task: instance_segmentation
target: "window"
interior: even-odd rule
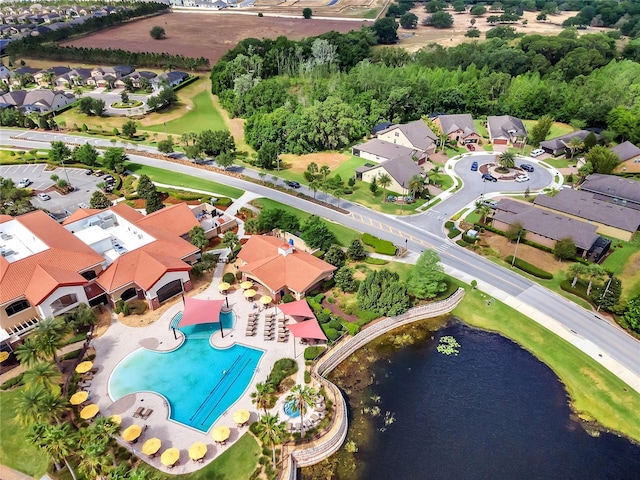
[[[126,301],[132,298],[137,297],[137,292],[135,288],[136,287],[131,287],[123,292],[121,295],[121,300]]]
[[[65,309],[78,303],[78,299],[76,294],[68,294],[60,297],[51,304],[51,309],[54,314],[59,311]]]
[[[27,300],[20,300],[11,304],[5,308],[6,313],[9,317],[16,314],[31,307],[31,306]]]
[[[87,271],[80,274],[85,278],[85,279],[90,280],[97,278],[97,274],[92,270]]]

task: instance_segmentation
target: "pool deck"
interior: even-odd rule
[[[248,424],[258,419],[257,408],[251,402],[250,393],[254,391],[256,383],[265,381],[275,361],[281,358],[294,356],[294,339],[296,343],[296,356],[299,366],[297,382],[302,383],[305,368],[303,354],[305,346],[290,334],[285,342],[270,340],[264,338],[265,315],[276,311],[273,305],[263,310],[254,307],[254,301],[247,301],[237,283],[228,291],[228,302],[236,317],[234,328],[224,330],[224,339],[218,331],[210,339],[213,346],[224,348],[236,343],[264,351],[254,375],[245,393],[213,424],[212,428],[222,425],[230,427],[231,433],[229,440],[223,445],[215,443],[210,434],[202,432],[169,419],[169,409],[165,398],[155,392],[140,392],[128,395],[114,402],[108,393],[108,381],[116,366],[128,355],[139,348],[161,351],[170,351],[179,347],[185,339],[182,333],[176,329],[176,339],[170,327],[171,319],[184,308],[182,302],[178,302],[167,310],[162,317],[152,324],[144,327],[128,327],[119,322],[115,316],[105,334],[93,340],[92,345],[96,351],[94,365],[98,370],[88,388],[92,401],[100,406],[101,415],[108,416],[116,413],[122,417],[121,431],[134,423],[143,427],[143,431],[136,444],[129,444],[119,436],[117,440],[146,462],[163,472],[175,474],[189,473],[202,468],[226,450],[248,430]],[[193,298],[206,299],[217,299],[226,298],[217,289],[223,270],[223,264],[218,264],[210,286]],[[168,447],[178,448],[181,453],[178,463],[170,469],[160,463],[160,454]],[[188,455],[188,449],[195,441],[207,444],[208,450],[203,463],[192,461]],[[162,441],[162,446],[154,459],[140,453],[145,440],[156,437]],[[242,408],[251,411],[251,418],[245,426],[239,428],[232,420],[233,411]],[[254,336],[246,336],[249,314],[259,312],[258,326]],[[133,417],[134,412],[141,407],[153,409],[153,413],[145,419]],[[273,412],[279,411],[282,420],[289,421],[288,417],[282,413],[282,402],[278,402]],[[256,300],[262,293],[259,288],[253,288],[257,291]],[[282,319],[284,314],[280,313],[275,318]]]

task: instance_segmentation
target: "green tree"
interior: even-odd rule
[[[335,274],[334,279],[337,287],[341,289],[343,292],[348,293],[354,292],[358,289],[358,284],[354,277],[354,270],[346,265],[340,268]]]
[[[533,146],[538,147],[541,142],[545,140],[550,131],[551,127],[554,123],[554,119],[549,115],[543,115],[536,123],[532,128],[530,134],[530,142]]]
[[[599,145],[595,145],[585,156],[586,162],[592,164],[593,172],[603,174],[611,174],[620,163],[620,158],[613,152],[606,147]]]
[[[588,152],[595,146],[597,145],[597,138],[594,132],[589,132],[589,134],[585,137],[584,142],[584,149]]]
[[[228,131],[224,130],[206,130],[199,133],[196,143],[205,154],[209,156],[215,157],[223,153],[231,153],[235,152],[236,148],[234,139]]]
[[[346,259],[345,253],[340,246],[334,244],[330,246],[330,247],[324,256],[324,260],[328,263],[338,268],[342,267],[345,263]]]
[[[106,168],[110,170],[115,171],[119,173],[124,171],[124,164],[129,160],[123,148],[117,147],[108,147],[103,154],[102,165]]]
[[[336,239],[333,233],[329,229],[326,222],[316,215],[312,215],[305,220],[300,226],[301,236],[307,245],[313,249],[317,248],[324,251],[328,251],[331,246],[336,243]]]
[[[58,425],[49,425],[42,423],[37,423],[32,425],[26,437],[26,443],[37,446],[45,451],[53,460],[59,470],[59,462],[64,462],[73,479],[77,480],[77,476],[69,460],[74,454],[78,448],[77,441],[77,436],[69,423],[65,423]]]
[[[270,231],[276,228],[289,232],[297,232],[300,228],[299,220],[297,216],[280,208],[266,208],[261,211],[258,217],[258,221],[259,231],[263,232]]]
[[[472,38],[480,38],[481,34],[480,35],[480,30],[476,28],[472,28],[466,31],[465,33],[465,37]]]
[[[575,258],[576,252],[576,246],[572,237],[567,237],[556,241],[553,251],[555,258],[562,261],[565,260],[570,260]]]
[[[398,42],[398,37],[397,33],[398,25],[393,18],[386,17],[376,20],[372,28],[375,35],[379,44],[394,44]]]
[[[314,403],[314,399],[316,395],[316,391],[309,386],[296,384],[291,390],[289,394],[286,398],[286,402],[294,401],[294,412],[300,412],[300,428],[303,438],[305,435],[303,418],[307,411]]]
[[[399,275],[386,269],[370,272],[359,285],[357,295],[357,304],[360,309],[372,311],[380,315],[398,315],[405,312],[411,305],[406,285],[399,280]]]
[[[352,260],[356,261],[364,259],[367,255],[363,245],[359,239],[354,239],[350,244],[347,250],[347,256]]]
[[[574,288],[580,276],[582,276],[588,273],[588,269],[587,266],[579,262],[575,262],[570,265],[568,269],[568,274],[572,279],[571,286]]]
[[[616,277],[612,275],[604,283],[594,286],[591,296],[591,300],[603,310],[611,312],[616,310],[616,307],[619,303],[622,290],[622,282]]]
[[[14,414],[18,422],[22,425],[26,426],[44,420],[44,417],[42,409],[42,399],[47,391],[40,385],[36,385],[19,390],[17,395]]]
[[[209,242],[206,237],[204,229],[200,226],[196,225],[189,230],[189,235],[190,243],[198,248],[202,250],[208,246]]]
[[[375,194],[378,190],[378,184],[376,178],[373,178],[371,181],[370,185],[369,183],[369,189],[371,193],[375,195]]]
[[[519,237],[523,237],[525,234],[525,230],[522,224],[517,221],[509,226],[505,232],[505,236],[512,242],[517,240]]]
[[[272,451],[272,463],[274,470],[276,467],[276,459],[275,455],[276,445],[281,443],[287,435],[285,422],[281,421],[277,412],[275,415],[266,413],[260,419],[256,428],[257,435],[263,443],[271,447]]]
[[[583,139],[578,136],[573,136],[575,137],[570,138],[568,142],[565,143],[566,147],[570,150],[571,154],[570,158],[574,158],[573,157],[577,151],[582,149],[584,145]]]
[[[226,152],[219,154],[216,158],[215,162],[216,160],[217,165],[225,170],[232,166],[234,163],[235,157],[232,153],[228,153]]]
[[[61,141],[51,141],[51,148],[48,153],[48,159],[55,163],[59,163],[63,162],[71,157],[71,150],[67,147],[65,143]]]
[[[227,231],[223,236],[221,244],[225,247],[229,247],[232,250],[238,245],[239,241],[238,235],[236,234],[232,231]]]
[[[275,168],[277,160],[279,153],[277,144],[273,142],[265,142],[258,151],[257,159],[256,159],[255,163],[259,168],[270,169]]]
[[[80,305],[65,315],[66,320],[69,324],[71,329],[76,331],[80,331],[80,329],[89,327],[95,325],[98,319],[94,310],[90,306],[85,303],[81,303]]]
[[[323,181],[326,182],[327,180],[327,178],[330,173],[330,169],[327,165],[323,165],[319,168],[319,172],[322,176]]]
[[[270,408],[272,400],[272,395],[275,391],[274,387],[271,383],[267,382],[260,382],[255,385],[256,390],[250,394],[252,403],[256,405],[257,408],[262,410],[267,415],[267,409]]]
[[[158,151],[165,154],[169,154],[173,152],[174,152],[174,144],[172,136],[168,136],[168,138],[164,140],[159,141],[157,145]]]
[[[487,11],[485,6],[478,4],[477,4],[472,7],[471,8],[469,13],[474,16],[479,16],[477,17],[484,15]]]
[[[133,120],[129,120],[123,124],[122,129],[122,133],[129,138],[133,138],[135,135],[137,131],[137,123]]]
[[[90,208],[95,209],[103,209],[107,208],[111,206],[111,201],[107,198],[105,194],[99,190],[93,191],[90,201]]]
[[[403,14],[400,18],[400,25],[405,29],[413,29],[417,28],[418,21],[418,17],[414,14],[410,12],[408,12]]]
[[[164,205],[162,201],[162,196],[159,191],[155,191],[146,198],[145,199],[145,209],[147,214],[149,214],[164,208]]]
[[[60,371],[62,371],[62,366],[58,354],[59,349],[65,345],[65,340],[66,336],[69,331],[69,327],[60,316],[53,318],[46,318],[40,321],[33,330],[37,345],[43,358],[52,359],[55,363]]]
[[[95,147],[88,143],[84,144],[76,147],[73,151],[72,156],[75,162],[81,163],[90,166],[96,166],[98,157],[98,152]]]
[[[150,31],[150,35],[153,39],[158,40],[163,39],[166,37],[166,33],[165,29],[161,26],[153,26]]]
[[[32,336],[25,339],[22,344],[17,346],[15,352],[17,358],[20,363],[21,364],[27,367],[34,365],[44,358],[43,357],[36,340],[36,338]]]
[[[514,152],[508,151],[503,151],[497,158],[497,162],[502,168],[507,170],[515,166],[515,160],[516,156]]]
[[[481,215],[482,223],[486,225],[487,221],[488,216],[494,211],[489,206],[485,204],[481,204],[477,209],[477,212]]]
[[[606,271],[598,264],[589,264],[586,273],[589,281],[586,292],[587,296],[590,296],[594,281],[597,281],[601,279],[606,275]]]
[[[429,20],[429,23],[436,28],[440,29],[449,28],[453,27],[453,16],[447,12],[440,11],[432,14]]]
[[[383,196],[383,202],[387,201],[386,200],[386,189],[391,185],[392,181],[391,176],[385,173],[382,174],[377,177],[377,184],[381,186],[383,189],[383,193],[382,198]]]
[[[122,91],[120,95],[121,101],[121,103],[125,104],[129,104],[130,103],[130,99],[127,91],[126,89]]]
[[[305,8],[302,10],[302,14],[305,19],[309,19],[311,18],[313,13],[311,8]]]
[[[24,372],[24,383],[30,386],[37,385],[43,386],[42,387],[47,390],[51,390],[54,385],[58,385],[61,380],[61,373],[54,365],[48,362],[39,362]]]
[[[151,180],[146,174],[142,174],[139,178],[137,184],[136,190],[140,198],[146,199],[156,191],[156,187]]]
[[[90,116],[101,116],[104,114],[106,106],[104,100],[94,98],[90,97],[82,97],[78,102],[78,107],[81,113]]]
[[[40,406],[42,413],[40,418],[48,422],[54,422],[60,425],[61,421],[68,412],[70,406],[68,400],[59,393],[60,392],[45,391],[40,400]]]
[[[628,303],[623,317],[626,322],[632,330],[636,332],[640,332],[640,294],[632,298]]]
[[[416,264],[410,271],[408,282],[408,288],[411,293],[418,298],[425,299],[430,299],[447,290],[447,283],[443,268],[439,263],[440,259],[437,253],[433,250],[425,250],[418,259]]]

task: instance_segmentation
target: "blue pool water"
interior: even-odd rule
[[[116,368],[112,374],[109,383],[109,393],[114,401],[134,392],[149,391],[157,392],[166,398],[170,406],[170,418],[181,423],[204,432],[208,431],[212,425],[244,392],[248,386],[263,353],[262,351],[238,345],[222,350],[211,347],[209,341],[211,334],[219,331],[219,325],[217,323],[179,328],[186,334],[186,340],[177,350],[170,352],[155,352],[141,348],[128,355]],[[233,312],[220,314],[224,329],[230,328],[234,322]]]
[[[300,413],[296,405],[296,400],[290,400],[284,404],[283,409],[284,413],[288,415],[288,416],[292,418],[296,418],[300,416]]]

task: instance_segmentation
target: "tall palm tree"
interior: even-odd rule
[[[107,474],[111,466],[111,462],[105,455],[105,445],[98,442],[91,442],[85,443],[81,443],[79,470],[90,478],[94,478],[98,476],[102,478]]]
[[[309,183],[309,187],[314,193],[314,200],[316,197],[316,193],[319,188],[320,190],[321,184],[321,183],[319,180],[315,179]]]
[[[588,297],[591,292],[592,286],[594,281],[603,278],[606,274],[605,270],[601,266],[597,264],[591,264],[587,267],[587,271],[586,273],[589,279],[589,282],[586,293]]]
[[[256,430],[261,441],[271,447],[272,451],[272,459],[274,470],[276,466],[275,447],[277,444],[281,443],[286,434],[286,427],[284,422],[279,420],[279,415],[277,412],[275,415],[267,413],[259,420]]]
[[[584,145],[584,141],[578,136],[574,136],[567,142],[564,144],[570,149],[571,155],[570,159],[571,158],[575,155],[576,151],[582,149]]]
[[[77,480],[76,474],[68,459],[77,450],[77,436],[71,428],[70,424],[66,423],[59,425],[48,425],[39,423],[32,426],[31,430],[27,435],[27,442],[31,444],[36,445],[45,450],[52,458],[58,470],[60,461],[64,462],[73,479]]]
[[[291,390],[289,395],[286,398],[286,402],[295,401],[295,411],[300,412],[300,427],[303,438],[305,433],[304,428],[304,420],[303,415],[307,412],[307,408],[313,404],[313,398],[316,394],[316,391],[311,387],[304,385],[295,385]]]
[[[435,165],[428,173],[428,179],[431,183],[436,184],[442,169],[439,165]]]
[[[326,165],[324,165],[319,168],[319,173],[322,174],[323,178],[323,181],[326,182],[327,176],[328,176],[330,172],[330,168]]]
[[[19,423],[26,425],[42,420],[42,409],[41,402],[46,392],[41,385],[37,385],[19,391],[15,406],[15,416]]]
[[[588,266],[578,262],[577,262],[570,265],[568,269],[569,275],[573,277],[571,285],[574,288],[578,280],[579,276],[584,275],[588,273]]]
[[[23,344],[18,346],[15,351],[16,356],[19,361],[22,365],[29,366],[34,365],[42,360],[41,352],[35,337],[29,337],[24,340]]]
[[[514,152],[509,151],[505,151],[498,155],[497,160],[498,163],[502,168],[507,169],[513,168],[515,166],[515,162],[516,156]]]
[[[392,182],[391,176],[385,173],[380,175],[377,179],[378,186],[379,185],[383,187],[383,202],[387,201],[386,200],[386,189]]]
[[[60,371],[52,364],[48,362],[39,362],[34,365],[24,373],[24,382],[28,385],[40,385],[46,389],[51,391],[51,387],[60,383],[61,377]]]
[[[408,186],[409,191],[411,191],[414,198],[417,198],[422,192],[425,186],[425,177],[419,174],[415,174],[409,179]]]
[[[267,382],[261,382],[256,384],[256,391],[251,393],[252,403],[256,405],[256,407],[263,410],[266,415],[266,413],[271,401],[271,394],[275,391],[273,385]]]
[[[45,392],[40,399],[39,404],[41,411],[40,418],[45,419],[50,422],[55,422],[59,424],[64,416],[68,411],[69,407],[69,403],[67,399],[59,393],[55,392],[45,391]]]
[[[65,337],[69,330],[68,324],[65,323],[61,317],[47,318],[39,322],[34,330],[36,341],[42,356],[53,360],[61,371],[61,362],[57,354],[59,349],[65,345]]]

